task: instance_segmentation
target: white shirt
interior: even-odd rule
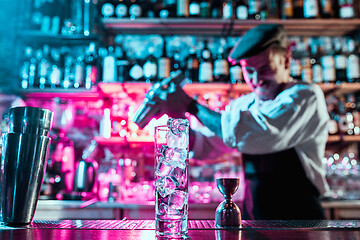
[[[298,83],[281,92],[274,100],[262,101],[258,99],[254,93],[247,94],[233,101],[221,115],[221,123],[223,140],[226,145],[241,152],[249,154],[263,154],[276,152],[291,148],[295,148],[298,155],[308,177],[322,194],[330,190],[325,178],[326,172],[326,166],[322,161],[324,156],[326,144],[328,136],[328,126],[329,116],[327,110],[324,95],[320,87],[315,84],[306,84]],[[205,138],[203,134],[197,133],[194,149],[201,149],[206,150],[208,155],[215,146],[220,147],[218,142],[214,144],[210,138]],[[195,152],[194,158],[202,155]]]

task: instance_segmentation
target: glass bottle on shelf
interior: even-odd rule
[[[73,68],[74,60],[72,56],[68,54],[65,56],[64,63],[64,76],[61,83],[61,87],[65,89],[72,87],[73,83],[73,79],[74,77],[73,72]]]
[[[172,53],[172,56],[170,57],[171,65],[171,72],[174,72],[178,70],[183,70],[182,61],[180,57],[180,54],[178,50],[174,50]]]
[[[32,61],[33,57],[32,56],[33,51],[32,47],[28,46],[25,47],[25,52],[24,57],[21,68],[20,69],[21,87],[22,89],[26,89],[32,87],[34,79],[33,78],[31,82],[30,83],[30,74],[34,74],[34,71],[31,72],[31,67],[35,67],[36,69],[36,65],[31,66],[33,65]],[[31,87],[30,84],[32,82]]]
[[[293,12],[294,18],[298,18],[300,19],[304,18],[304,0],[293,0]]]
[[[172,18],[176,17],[177,13],[177,9],[176,2],[177,4],[176,0],[163,0],[162,9],[161,9],[159,14],[160,16],[160,18]]]
[[[358,82],[360,82],[360,60],[359,51],[356,45],[356,43],[354,39],[349,38],[348,40],[347,38],[347,48],[348,54],[346,62],[346,73],[347,81],[351,83]]]
[[[268,18],[271,19],[279,19],[280,17],[279,11],[279,7],[281,3],[278,2],[280,1],[274,0],[265,0],[266,4],[267,2],[268,8]]]
[[[297,80],[301,80],[301,68],[302,70],[301,63],[301,53],[300,49],[302,44],[300,40],[301,39],[297,37],[292,40],[293,42],[293,46],[291,47],[292,51],[292,56],[293,56],[290,62],[290,74],[292,78]]]
[[[200,17],[200,4],[199,0],[191,0],[189,6],[189,15],[190,17],[194,17],[195,18]]]
[[[318,18],[320,17],[319,8],[319,4],[318,0],[304,0],[304,18]]]
[[[139,59],[137,59],[136,54],[131,54],[130,66],[129,75],[130,77],[130,81],[139,82],[144,81],[144,75],[142,66]],[[132,53],[132,51],[129,52]]]
[[[200,0],[200,17],[203,18],[209,18],[210,16],[210,4],[208,0]]]
[[[189,83],[192,83],[199,82],[199,60],[198,58],[194,47],[191,47],[189,51],[189,55],[187,56],[186,61],[185,75],[188,79]]]
[[[83,55],[79,55],[78,57],[77,55],[75,66],[75,75],[74,84],[74,88],[83,88],[84,86],[84,74],[85,70],[84,65],[84,57]]]
[[[235,14],[237,19],[239,19],[243,20],[248,19],[248,6],[245,2],[244,0],[237,0],[235,3]]]
[[[112,0],[105,0],[102,2],[101,9],[101,14],[102,18],[106,19],[109,18],[114,17],[115,11],[114,1]]]
[[[282,19],[287,19],[294,18],[294,11],[293,0],[284,0],[282,8],[281,15]]]
[[[176,7],[176,16],[179,17],[189,17],[189,0],[177,0]]]
[[[211,0],[210,13],[210,17],[213,18],[221,18],[222,16],[222,2],[218,0]]]
[[[328,102],[327,105],[329,113],[330,119],[328,125],[328,131],[329,135],[338,135],[339,133],[339,110],[337,101],[331,101],[333,102]]]
[[[353,0],[338,0],[339,12],[339,17],[345,19],[353,18],[355,17],[354,2]]]
[[[129,6],[129,15],[130,19],[133,19],[141,17],[143,13],[142,4],[141,6],[140,0],[131,0]]]
[[[321,10],[321,17],[324,18],[334,18],[334,12],[333,1],[331,0],[320,0]]]
[[[39,88],[42,89],[46,88],[49,80],[50,65],[49,60],[49,52],[50,50],[49,45],[44,44],[41,56],[41,61],[40,59],[38,67],[39,83]],[[40,55],[40,52],[39,53]]]
[[[224,48],[222,47],[220,47],[217,53],[216,58],[214,61],[214,81],[217,82],[221,82],[228,83],[229,81],[229,63],[224,53]]]
[[[229,71],[230,77],[230,83],[233,84],[241,83],[243,80],[242,70],[240,64],[238,63],[233,63],[235,64],[231,64]]]
[[[116,46],[115,49],[116,64],[117,78],[117,82],[123,83],[129,80],[129,73],[130,67],[129,69],[130,64],[128,59],[127,54],[123,46]]]
[[[323,70],[322,69],[323,75],[323,81],[326,83],[334,83],[336,80],[335,62],[334,58],[332,42],[330,37],[321,37],[321,43],[324,49],[324,53],[320,60]]]
[[[50,83],[51,88],[56,88],[60,87],[60,85],[62,77],[62,71],[60,61],[60,53],[58,49],[54,48],[52,48],[51,51],[51,60],[52,58],[51,64],[49,77]]]
[[[155,82],[157,79],[158,66],[157,65],[157,60],[154,55],[155,49],[154,47],[148,47],[149,55],[146,57],[145,62],[143,66],[143,72],[145,80],[148,83]]]
[[[121,19],[124,18],[128,17],[128,6],[129,8],[127,1],[125,0],[118,0],[115,7],[115,13],[116,17]]]
[[[212,55],[210,50],[208,47],[207,43],[208,43],[206,39],[204,42],[204,48],[202,49],[199,61],[200,62],[199,71],[199,82],[204,83],[209,82],[213,82],[213,70]]]
[[[249,19],[257,19],[257,20],[261,19],[261,13],[260,15],[261,7],[261,0],[248,0],[248,5]]]
[[[223,19],[230,19],[234,18],[234,4],[233,0],[225,0],[223,3],[222,13]]]
[[[162,54],[158,60],[158,79],[159,81],[165,78],[166,78],[170,77],[171,67],[171,61],[167,54],[167,50],[166,52],[167,46],[165,37],[163,37],[163,43]]]
[[[108,48],[107,55],[103,58],[102,77],[102,81],[105,83],[111,83],[116,81],[117,77],[116,64],[116,60],[114,52],[114,48],[113,46],[109,46]]]
[[[322,67],[320,61],[321,55],[321,51],[322,53],[321,47],[317,42],[313,41],[313,42],[311,45],[311,56],[312,74],[312,78],[314,83],[320,83],[323,81],[322,76]]]
[[[86,55],[84,63],[85,63],[85,88],[87,89],[91,89],[92,86],[96,84],[98,76],[97,54],[96,51],[96,44],[93,42],[92,41],[89,45],[88,49],[86,51]]]
[[[310,38],[304,38],[302,42],[302,49],[300,49],[302,54],[301,55],[301,64],[302,68],[301,73],[301,78],[303,82],[308,82],[308,83],[312,82],[312,68],[310,54],[310,44],[312,43],[312,39]]]
[[[334,38],[333,44],[335,49],[334,56],[335,64],[336,78],[336,82],[339,83],[343,82],[347,82],[346,73],[346,56],[343,50],[344,44],[344,38]]]

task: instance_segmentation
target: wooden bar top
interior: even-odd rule
[[[300,239],[304,240],[309,239],[323,240],[340,239],[360,239],[360,220],[324,220],[298,221],[294,220],[286,221],[254,221],[244,220],[241,228],[233,229],[229,230],[217,228],[212,220],[190,220],[189,224],[188,239],[197,240],[204,239],[209,240],[214,239],[218,240],[247,239]],[[29,225],[25,227],[9,227],[4,225],[0,225],[0,239],[44,239],[48,240],[103,239],[138,239],[143,240],[156,239],[155,232],[155,220],[149,220],[60,220],[58,221],[34,221]]]

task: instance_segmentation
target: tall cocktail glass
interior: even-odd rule
[[[156,196],[155,203],[156,235],[159,237],[168,237],[173,238],[186,236],[188,225],[188,165],[189,127],[189,122],[185,119],[168,119],[168,125],[158,126],[155,129],[155,192]]]

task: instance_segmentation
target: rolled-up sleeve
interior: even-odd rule
[[[223,141],[230,147],[235,148],[242,152],[252,154],[263,154],[290,148],[303,143],[314,137],[322,128],[326,128],[329,117],[327,112],[325,100],[322,90],[316,85],[297,84],[279,94],[274,100],[264,101],[255,101],[255,96],[253,93],[235,100],[227,110],[221,115],[221,121]]]

